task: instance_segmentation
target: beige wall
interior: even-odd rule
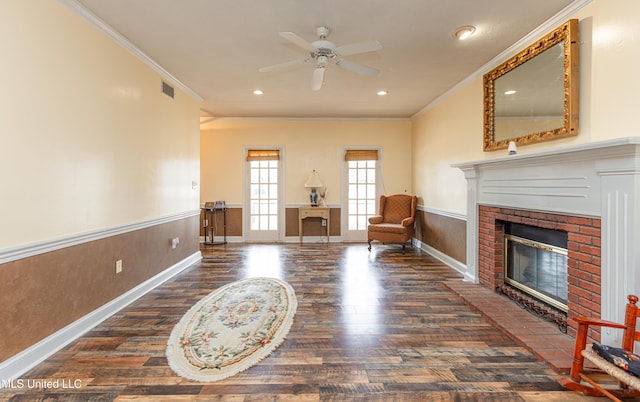
[[[198,225],[199,187],[191,184],[199,179],[199,104],[196,100],[177,89],[174,101],[161,93],[161,76],[59,2],[47,0],[4,0],[0,17],[0,48],[3,52],[0,73],[4,77],[0,124],[0,259],[0,295],[0,349],[0,361],[12,356],[177,264],[199,253]],[[25,355],[2,370],[20,369],[33,355]],[[122,261],[123,272],[115,273],[116,260]],[[173,249],[169,241],[177,236],[180,244]],[[67,337],[66,333],[58,336],[56,343]]]
[[[3,79],[3,94],[0,98],[0,182],[2,186],[0,248],[26,244],[177,213],[198,208],[199,188],[192,189],[192,180],[199,180],[199,143],[198,102],[177,89],[174,101],[161,93],[161,76],[57,1],[31,0],[8,0],[3,2],[0,17],[0,44],[3,54],[0,70]]]
[[[201,202],[221,199],[231,204],[243,204],[243,172],[246,157],[245,149],[252,147],[281,147],[283,151],[283,165],[285,176],[285,204],[303,204],[308,202],[308,191],[303,186],[312,170],[316,169],[328,189],[327,203],[333,205],[341,203],[341,176],[344,149],[350,147],[357,148],[368,147],[381,148],[385,193],[412,192],[411,181],[411,122],[407,120],[384,120],[376,121],[354,120],[350,121],[265,119],[223,119],[204,124],[201,133]]]
[[[479,159],[482,148],[482,79],[478,78],[413,121],[413,150],[415,189],[423,197],[418,201],[421,205],[453,212],[463,213],[466,205],[466,184],[463,173],[459,170],[451,168],[451,164],[466,160]]]
[[[640,11],[640,2],[633,0],[595,0],[572,17],[580,19],[580,127],[578,136],[549,142],[519,147],[519,153],[630,136],[639,135],[636,122],[637,108],[636,96],[640,91],[640,80],[636,79],[640,66],[640,24],[636,21]],[[481,74],[453,94],[427,110],[413,121],[414,190],[423,196],[423,206],[466,215],[466,183],[463,173],[450,165],[454,163],[502,156],[506,155],[506,150],[482,152],[482,78]]]

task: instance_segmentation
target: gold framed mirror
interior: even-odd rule
[[[521,145],[578,135],[578,19],[573,19],[568,21],[491,71],[484,75],[484,127],[483,150],[490,151],[507,148],[510,141],[514,141],[517,145]]]

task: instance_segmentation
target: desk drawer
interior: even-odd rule
[[[309,217],[320,217],[326,219],[327,219],[329,215],[329,211],[324,209],[301,209],[299,212],[301,220],[302,219]]]

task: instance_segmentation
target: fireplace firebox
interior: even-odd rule
[[[567,244],[568,236],[566,232],[521,224],[507,222],[504,229],[506,270],[504,279],[505,283],[518,289],[528,295],[565,313],[567,312],[568,284],[568,259]]]

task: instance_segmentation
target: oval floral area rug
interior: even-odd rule
[[[297,306],[297,302],[294,290],[288,283],[277,279],[261,277],[242,280],[228,284],[216,290],[198,302],[185,314],[174,328],[169,338],[166,354],[170,366],[180,376],[197,381],[217,381],[236,374],[256,364],[268,355],[283,342],[292,325]]]

